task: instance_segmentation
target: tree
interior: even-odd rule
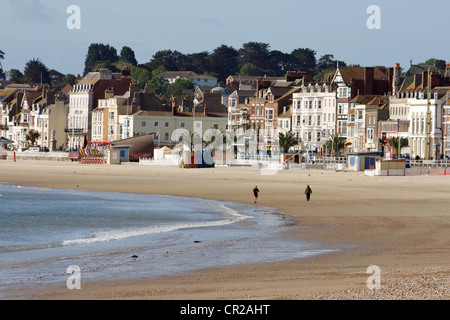
[[[220,45],[222,46],[215,48],[211,56],[211,67],[217,74],[219,83],[221,81],[225,82],[227,77],[230,75],[236,74],[239,71],[238,66],[238,61],[239,57],[238,55],[238,51],[232,47],[224,45]]]
[[[93,71],[97,66],[98,68],[99,63],[110,64],[117,62],[119,58],[118,57],[116,49],[108,45],[101,44],[97,43],[93,43],[88,47],[88,52],[86,56],[84,74]]]
[[[68,74],[64,76],[64,77],[61,81],[61,82],[54,84],[56,88],[57,89],[59,90],[63,88],[68,84],[72,85],[75,84],[76,80],[76,76],[72,74]]]
[[[327,143],[328,148],[332,154],[335,154],[341,150],[344,146],[344,138],[341,137],[337,134],[331,134],[328,142]]]
[[[16,69],[11,69],[9,72],[9,80],[13,82],[14,83],[24,83],[24,76],[22,72],[20,70]]]
[[[279,144],[281,149],[283,149],[284,153],[288,153],[290,148],[298,144],[298,140],[297,140],[292,132],[288,132],[284,134],[285,133],[280,132],[279,135]]]
[[[168,89],[167,96],[181,97],[184,95],[183,92],[185,90],[193,89],[194,87],[192,82],[188,80],[179,78],[180,79],[176,79],[174,83],[169,85]]]
[[[240,75],[245,76],[259,76],[264,72],[263,69],[260,68],[255,65],[256,64],[250,63],[246,63],[240,70]]]
[[[168,92],[169,82],[161,76],[166,70],[163,66],[159,66],[158,68],[153,70],[151,74],[151,78],[150,82],[154,85],[156,94],[160,95],[161,96],[168,96]]]
[[[178,67],[180,71],[193,71],[199,74],[203,74],[211,69],[211,58],[207,50],[202,52],[185,55],[183,59],[182,58]]]
[[[316,56],[316,51],[306,48],[299,48],[292,51],[291,54],[294,60],[294,66],[296,70],[305,71],[308,75],[313,75],[316,65],[316,61],[315,54]]]
[[[133,66],[130,69],[130,73],[132,78],[139,82],[141,88],[144,88],[146,84],[150,82],[152,77],[152,76],[151,72],[144,68]]]
[[[34,145],[37,140],[40,136],[40,134],[39,132],[34,130],[29,130],[26,136],[26,140],[30,142],[32,146],[33,145]]]
[[[407,138],[400,137],[400,143],[399,141],[399,137],[391,137],[388,143],[395,151],[399,157],[402,148],[408,146],[409,144],[409,142]],[[400,149],[399,146],[399,142],[400,144]]]
[[[183,61],[185,60],[185,55],[180,52],[176,51],[168,50],[160,50],[154,54],[151,61],[145,64],[154,70],[162,66],[169,71],[180,71],[179,66],[183,65]]]
[[[268,62],[270,58],[270,45],[267,43],[250,42],[243,44],[243,47],[238,51],[239,57],[239,67],[242,68],[245,64],[249,63],[253,64],[258,68],[262,70],[268,69]]]
[[[428,60],[423,64],[428,65],[434,65],[436,68],[441,74],[442,75],[444,75],[446,66],[446,61],[444,60],[433,58],[432,58]]]
[[[25,66],[24,73],[25,81],[32,83],[44,83],[49,84],[51,79],[49,74],[48,69],[43,62],[38,59],[33,59],[29,61],[28,61]]]
[[[264,74],[269,74],[273,76],[285,76],[287,71],[291,71],[295,70],[294,63],[294,59],[292,55],[288,54],[282,52],[277,50],[274,50],[269,53],[268,70]]]
[[[138,65],[137,60],[136,60],[134,51],[129,47],[127,46],[123,46],[121,50],[120,57],[119,61],[120,60],[125,62],[129,62],[131,65],[136,66]]]

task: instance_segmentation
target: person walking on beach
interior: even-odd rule
[[[255,186],[255,188],[253,190],[254,199],[255,199],[254,203],[257,203],[257,201],[259,190],[257,186]]]
[[[312,192],[312,190],[308,184],[305,190],[306,198],[307,201],[310,201],[310,196]]]

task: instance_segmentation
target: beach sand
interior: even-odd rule
[[[344,172],[317,170],[282,170],[273,175],[262,175],[257,167],[222,167],[202,169],[184,169],[160,166],[141,166],[135,163],[124,163],[120,165],[82,165],[77,163],[42,161],[0,161],[1,180],[24,185],[59,188],[175,195],[234,201],[253,205],[252,189],[256,184],[260,191],[257,205],[277,208],[280,212],[295,215],[297,224],[290,227],[284,236],[335,246],[350,246],[344,250],[307,258],[299,258],[281,262],[234,266],[198,270],[181,275],[126,281],[104,282],[83,282],[81,290],[68,290],[64,284],[54,288],[44,288],[24,293],[26,299],[227,299],[450,299],[450,176],[366,177],[362,172]],[[369,290],[366,284],[368,277],[367,268],[373,264],[380,268],[381,289]],[[306,202],[304,191],[308,183],[313,191],[310,202]]]

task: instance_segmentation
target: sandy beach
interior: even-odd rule
[[[450,176],[368,177],[359,172],[343,172],[316,170],[282,170],[273,175],[261,175],[257,167],[222,167],[203,169],[184,169],[160,166],[141,166],[135,163],[125,163],[121,165],[81,165],[77,163],[42,161],[0,161],[1,181],[41,187],[174,195],[232,201],[253,204],[252,188],[257,185],[260,191],[258,205],[276,208],[281,212],[295,216],[296,221],[283,236],[332,245],[347,245],[349,249],[307,258],[298,258],[282,262],[235,266],[198,270],[181,275],[132,281],[94,282],[83,283],[82,290],[68,290],[64,283],[59,287],[24,293],[24,299],[224,299],[450,299]],[[368,277],[367,268],[373,265],[380,266],[381,289],[369,290],[366,284]],[[313,191],[310,202],[306,202],[304,190],[309,183]]]

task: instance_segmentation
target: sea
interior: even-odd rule
[[[14,298],[13,293],[67,284],[76,269],[79,282],[136,279],[173,275],[204,268],[280,261],[322,254],[337,250],[323,245],[288,239],[281,234],[293,226],[293,217],[279,213],[276,209],[232,202],[173,196],[41,188],[5,183],[0,183],[0,299]]]

